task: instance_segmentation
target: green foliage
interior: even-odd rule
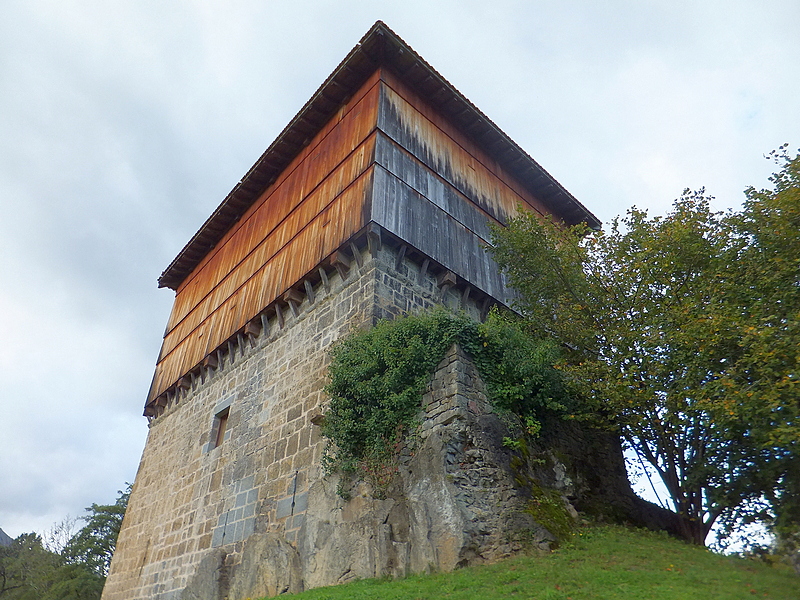
[[[537,435],[541,427],[540,417],[542,410],[563,414],[570,408],[576,409],[576,405],[568,397],[560,374],[553,366],[559,358],[557,346],[545,337],[536,337],[526,330],[521,322],[507,314],[502,316],[499,312],[492,312],[484,323],[477,326],[477,335],[460,339],[461,346],[471,354],[486,386],[490,401],[496,406],[520,416],[523,420],[529,434]]]
[[[326,390],[332,399],[321,431],[330,441],[324,460],[329,472],[339,470],[360,475],[379,487],[387,484],[393,472],[392,457],[404,435],[414,428],[420,409],[421,396],[436,367],[452,344],[459,343],[473,358],[486,384],[489,398],[498,408],[513,412],[525,419],[530,432],[537,433],[541,411],[564,411],[566,406],[561,376],[552,366],[555,356],[555,346],[528,336],[518,324],[494,311],[483,325],[441,309],[430,312],[379,323],[373,328],[347,337],[333,348],[330,370],[331,381]]]
[[[491,564],[459,569],[451,573],[412,576],[398,580],[375,579],[310,590],[294,596],[299,600],[438,600],[444,598],[464,600],[499,600],[525,598],[560,600],[639,600],[643,598],[658,600],[712,599],[733,600],[755,597],[776,600],[793,600],[797,598],[797,577],[782,565],[771,567],[758,561],[719,555],[657,533],[614,527],[585,527],[576,531],[570,542],[548,555],[521,556]]]
[[[132,486],[129,483],[126,489],[118,492],[119,496],[113,505],[101,505],[93,504],[85,510],[90,514],[82,518],[88,523],[70,539],[62,553],[69,563],[85,565],[91,571],[102,578],[106,577],[115,548],[116,542],[127,506]]]
[[[72,565],[66,564],[63,557],[44,548],[41,539],[38,535],[32,533],[21,535],[12,542],[11,546],[0,548],[0,600],[96,600],[100,598],[103,585],[103,579],[90,571],[86,566],[79,564]]]
[[[750,191],[742,213],[714,213],[704,192],[685,192],[666,216],[649,218],[646,212],[632,208],[623,219],[614,219],[607,231],[590,232],[584,227],[567,228],[527,213],[495,232],[493,254],[522,295],[518,306],[533,331],[553,337],[565,350],[564,372],[570,384],[593,403],[597,414],[618,427],[626,443],[658,472],[670,494],[686,538],[701,544],[717,518],[729,525],[748,519],[766,519],[765,499],[781,513],[782,502],[794,506],[790,486],[797,485],[799,432],[798,403],[800,284],[800,183],[797,160],[780,153],[783,169],[773,179],[775,190]]]
[[[106,506],[93,505],[87,509],[91,515],[84,517],[88,524],[70,539],[60,554],[44,548],[40,537],[35,534],[22,534],[8,547],[0,546],[0,600],[98,600],[101,595],[111,557],[130,493],[131,485],[121,492],[114,505]]]
[[[39,599],[44,600],[98,600],[101,596],[105,580],[83,564],[63,564],[53,573],[49,576],[47,591]]]
[[[575,528],[575,521],[568,511],[563,497],[558,490],[543,488],[531,480],[530,485],[532,496],[526,511],[531,514],[535,521],[544,527],[555,536],[557,544],[569,539]]]
[[[357,461],[372,458],[385,458],[391,455],[391,447],[397,440],[398,434],[411,427],[419,409],[419,398],[426,385],[431,372],[464,325],[462,321],[452,318],[443,311],[417,317],[380,322],[371,330],[350,336],[333,348],[330,372],[331,381],[326,390],[332,399],[321,432],[336,445],[335,455],[328,454],[328,466],[350,471],[355,471]]]
[[[0,546],[0,600],[19,600],[38,599],[43,596],[47,588],[47,579],[60,565],[59,556],[44,549],[41,539],[38,535],[30,533],[21,535],[12,541],[11,546]]]
[[[720,380],[719,385],[728,391],[725,408],[733,417],[748,422],[747,432],[759,447],[768,449],[777,460],[761,461],[762,476],[778,485],[765,488],[765,495],[773,509],[774,518],[770,524],[783,550],[788,553],[793,552],[800,572],[800,420],[800,280],[800,155],[790,158],[785,145],[770,155],[781,168],[771,179],[773,189],[757,190],[748,187],[743,211],[731,217],[731,223],[739,237],[739,244],[732,259],[736,265],[736,295],[730,298],[729,305],[732,320],[737,318],[742,334],[738,341],[741,351],[738,359]]]

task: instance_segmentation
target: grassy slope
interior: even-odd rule
[[[704,549],[690,546],[661,534],[615,527],[592,527],[580,530],[570,543],[550,555],[534,557],[519,557],[490,565],[459,570],[453,573],[410,577],[400,580],[365,580],[341,586],[315,589],[292,597],[301,600],[350,600],[369,599],[392,600],[437,600],[442,598],[487,600],[517,598],[548,600],[620,599],[697,600],[758,598],[800,600],[800,579],[789,568],[773,567],[758,562],[718,555]]]

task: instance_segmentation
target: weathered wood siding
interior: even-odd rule
[[[490,239],[489,222],[504,223],[522,207],[544,214],[549,212],[544,206],[463,133],[457,130],[389,72],[383,72],[376,149],[372,220],[485,293],[507,304],[513,293],[484,249]]]
[[[379,89],[377,72],[332,120],[326,125],[178,288],[148,400],[156,398],[250,320],[300,280],[366,224],[374,156]]]
[[[375,72],[344,107],[332,118],[178,287],[148,400],[153,401],[316,267],[368,223],[373,221],[483,292],[505,303],[512,295],[484,248],[490,239],[489,222],[503,223],[521,207],[547,214],[543,205],[486,153],[384,68]]]
[[[389,71],[383,71],[378,127],[391,139],[492,217],[503,223],[508,217],[517,213],[517,207],[520,203],[524,206],[541,214],[547,214],[551,212],[523,186],[465,134],[457,129]]]

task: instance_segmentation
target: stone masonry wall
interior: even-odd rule
[[[436,277],[385,244],[374,256],[364,251],[343,279],[334,271],[329,272],[328,286],[316,286],[313,304],[307,296],[297,312],[283,306],[283,325],[274,316],[259,337],[240,337],[216,368],[208,370],[166,407],[163,414],[153,419],[104,593],[104,600],[121,600],[226,597],[232,574],[241,560],[246,541],[257,535],[274,535],[293,548],[305,523],[310,488],[321,480],[320,457],[325,444],[311,420],[323,410],[329,345],[354,328],[372,325],[375,321],[443,304],[478,315],[481,309],[459,289],[440,288]],[[216,446],[217,430],[227,413],[224,441]]]
[[[500,559],[526,548],[549,549],[554,537],[527,512],[530,496],[517,484],[510,464],[512,455],[501,443],[508,430],[489,404],[473,362],[455,345],[441,361],[422,400],[419,431],[410,437],[400,455],[398,471],[390,487],[379,494],[365,482],[341,481],[336,475],[315,480],[309,488],[303,521],[293,545],[276,534],[255,534],[245,545],[242,562],[232,573],[228,597],[232,600],[267,596],[367,578],[446,570]],[[336,489],[342,487],[350,492],[347,500],[339,496]]]

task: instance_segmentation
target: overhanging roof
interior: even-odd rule
[[[383,66],[389,68],[462,131],[471,136],[478,145],[524,185],[553,212],[570,224],[585,222],[591,227],[599,229],[600,221],[520,147],[398,36],[382,22],[378,20],[333,72],[228,195],[157,280],[160,287],[177,288],[207,254],[250,207],[308,142],[377,68]]]

